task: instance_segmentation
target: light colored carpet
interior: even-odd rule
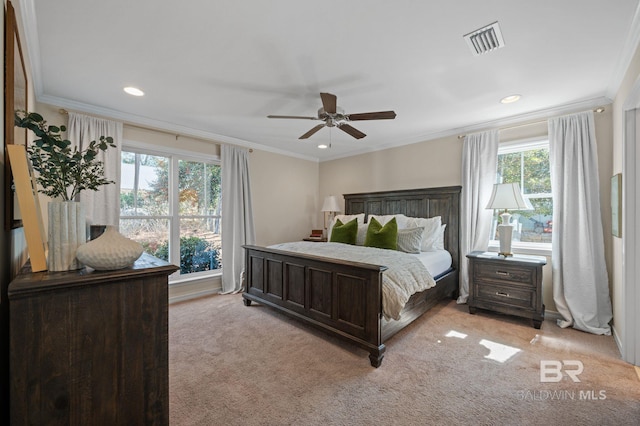
[[[172,425],[482,425],[637,425],[640,418],[640,382],[632,365],[622,362],[612,336],[596,336],[571,329],[560,329],[552,321],[545,321],[541,330],[533,329],[527,320],[486,312],[470,315],[466,306],[444,301],[387,342],[387,352],[380,368],[371,368],[366,351],[320,332],[257,304],[245,308],[240,295],[217,295],[170,305],[170,417]],[[540,382],[540,360],[576,360],[583,363],[584,369],[576,383],[565,374],[560,382]]]

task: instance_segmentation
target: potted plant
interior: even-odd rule
[[[97,190],[100,186],[115,183],[105,178],[103,162],[97,157],[99,153],[115,146],[112,136],[101,136],[99,140],[90,142],[87,148],[81,150],[71,146],[71,141],[63,138],[61,133],[66,131],[66,127],[49,125],[40,114],[18,110],[14,114],[15,126],[31,130],[37,138],[26,147],[27,155],[36,173],[35,179],[39,186],[38,191],[54,199],[48,206],[49,229],[48,236],[49,253],[48,260],[48,267],[50,271],[78,269],[82,266],[75,257],[76,248],[86,241],[86,221],[82,204],[74,200],[82,190]]]

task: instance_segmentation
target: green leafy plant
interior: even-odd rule
[[[182,274],[219,269],[220,267],[220,252],[212,248],[210,243],[203,239],[195,236],[185,237],[180,237],[180,268]],[[150,253],[156,257],[168,261],[169,255],[169,246],[168,241],[165,241]],[[148,243],[146,249],[150,249]]]
[[[83,190],[96,190],[103,185],[114,183],[104,177],[104,163],[96,157],[100,151],[105,151],[110,147],[116,147],[111,136],[101,136],[98,141],[92,141],[86,149],[79,151],[76,146],[72,148],[69,140],[63,139],[61,133],[67,130],[64,125],[58,126],[49,125],[40,114],[20,110],[16,110],[14,117],[15,126],[31,130],[37,138],[27,146],[27,153],[34,169],[37,173],[36,180],[41,187],[40,192],[54,198],[60,197],[65,201],[71,201]]]

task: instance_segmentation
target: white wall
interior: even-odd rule
[[[280,155],[258,150],[254,150],[250,155],[250,176],[253,201],[254,219],[256,231],[256,244],[261,245],[268,245],[283,242],[300,240],[310,234],[311,229],[322,225],[318,218],[318,213],[321,207],[318,194],[319,180],[319,166],[317,162],[309,161]]]

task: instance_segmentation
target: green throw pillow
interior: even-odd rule
[[[336,242],[348,244],[355,245],[356,241],[357,232],[358,226],[357,218],[354,219],[344,224],[338,218],[331,232],[330,242]]]
[[[395,217],[383,226],[374,218],[371,218],[367,231],[364,245],[370,247],[375,247],[385,249],[397,250],[397,241],[398,229],[396,219]]]

